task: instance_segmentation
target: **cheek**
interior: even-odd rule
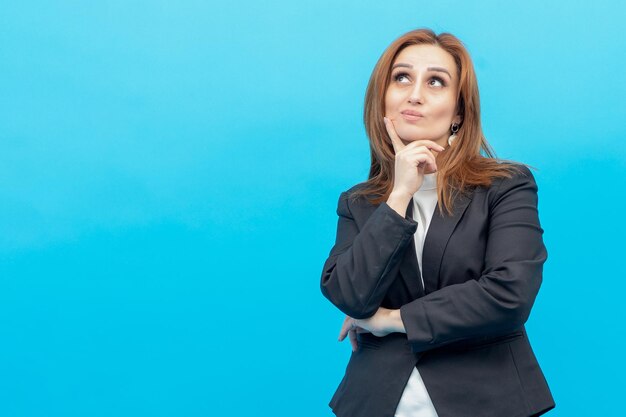
[[[397,110],[398,105],[401,101],[401,97],[399,97],[399,94],[395,94],[392,92],[388,92],[385,96],[385,110],[388,111],[392,111]]]
[[[449,118],[453,116],[455,111],[455,105],[454,101],[449,97],[442,97],[441,99],[434,102],[432,109],[432,115],[437,118]]]

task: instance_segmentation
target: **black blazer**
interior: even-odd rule
[[[519,165],[521,172],[510,178],[495,179],[490,187],[476,187],[456,200],[451,217],[440,215],[437,206],[426,235],[422,260],[425,289],[421,284],[413,237],[418,224],[412,217],[413,201],[409,203],[406,217],[401,216],[384,202],[374,206],[364,198],[349,200],[347,194],[359,185],[341,194],[337,207],[338,221],[336,241],[324,265],[321,278],[321,292],[342,312],[354,318],[371,317],[380,306],[399,310],[407,333],[392,333],[384,337],[377,337],[369,333],[358,334],[358,349],[352,353],[343,378],[329,404],[338,417],[393,417],[402,393],[414,366],[418,368],[439,417],[521,417],[538,416],[555,407],[554,400],[531,347],[524,327],[541,284],[543,265],[547,257],[537,210],[537,185],[529,168]]]

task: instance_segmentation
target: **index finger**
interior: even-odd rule
[[[384,117],[384,121],[386,128],[387,132],[390,137],[394,151],[396,154],[400,151],[405,148],[405,146],[397,134],[390,118]]]

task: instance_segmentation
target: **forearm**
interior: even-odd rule
[[[485,282],[481,283],[473,280],[460,284],[450,285],[404,305],[399,310],[404,323],[408,339],[412,346],[413,351],[417,352],[436,348],[453,342],[481,337],[506,333],[518,328],[526,322],[541,282],[541,276],[529,277],[526,285],[518,291],[524,297],[506,298],[508,293],[501,287],[494,291],[488,288],[493,285]]]
[[[354,318],[366,318],[372,316],[377,310],[389,287],[397,275],[404,251],[412,239],[418,223],[411,219],[407,219],[383,202],[370,217],[361,230],[356,232],[353,220],[348,217],[350,211],[340,205],[339,209],[340,217],[337,242],[324,265],[321,282],[322,294],[344,313]]]

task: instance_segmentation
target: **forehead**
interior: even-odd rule
[[[393,64],[400,63],[404,63],[412,65],[417,69],[420,69],[428,67],[442,67],[447,69],[452,74],[456,74],[456,66],[453,56],[439,46],[422,44],[420,45],[411,45],[401,50],[394,60]]]

